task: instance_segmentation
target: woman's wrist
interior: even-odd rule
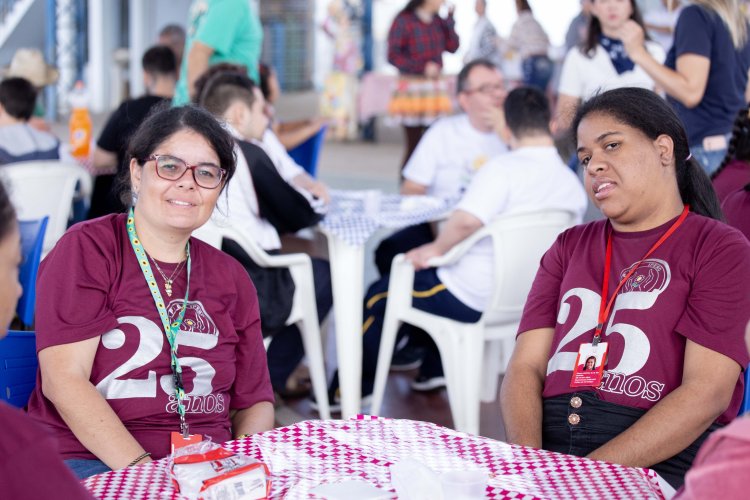
[[[137,457],[132,460],[128,465],[128,467],[130,467],[141,464],[152,460],[150,459],[151,453],[149,452],[144,452]]]

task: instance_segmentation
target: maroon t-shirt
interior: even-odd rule
[[[684,222],[636,271],[621,288],[605,324],[603,339],[609,343],[609,353],[603,380],[597,392],[604,401],[647,410],[681,384],[686,339],[723,354],[736,361],[744,369],[749,361],[744,342],[744,329],[750,317],[750,245],[741,233],[721,222],[690,213]],[[606,219],[575,227],[563,232],[543,257],[524,310],[519,332],[551,327],[555,329],[543,392],[545,398],[572,392],[570,381],[580,344],[592,341],[598,318],[607,235],[610,227]],[[614,232],[612,263],[608,294],[613,293],[619,281],[672,224],[675,220],[643,232]],[[725,424],[736,416],[742,399],[744,383],[739,377],[729,408],[716,420]]]
[[[170,364],[170,348],[152,296],[128,239],[124,214],[107,216],[80,224],[69,230],[41,264],[38,279],[36,326],[38,352],[51,346],[101,337],[92,367],[90,379],[137,441],[157,459],[169,454],[170,432],[180,430]],[[244,268],[228,255],[194,238],[190,240],[191,266],[187,309],[178,337],[178,351],[187,399],[184,404],[191,433],[203,434],[220,443],[231,438],[229,409],[245,409],[261,401],[274,401],[262,339],[256,291]],[[64,458],[95,458],[74,436],[49,400],[42,395],[40,374],[29,404],[29,413],[54,429]],[[187,271],[184,267],[174,281],[172,297],[166,295],[161,276],[154,270],[171,321],[175,320],[183,304],[187,282]],[[159,264],[164,273],[170,277],[177,265]]]
[[[69,500],[93,498],[78,481],[69,468],[62,462],[57,449],[55,439],[47,431],[18,409],[0,402],[0,483],[0,497],[10,499],[43,499],[52,498]]]
[[[750,182],[750,164],[744,161],[734,159],[727,164],[712,181],[713,186],[716,192],[720,202],[724,202],[727,197],[732,193],[743,187]]]
[[[728,224],[738,229],[750,240],[750,191],[741,188],[727,196],[723,202],[721,207]]]

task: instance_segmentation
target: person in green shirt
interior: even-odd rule
[[[250,6],[248,0],[194,0],[190,8],[187,38],[185,49],[187,56],[183,58],[178,82],[173,101],[176,106],[188,103],[193,98],[194,82],[209,66],[223,62],[238,64],[246,67],[248,76],[258,83],[260,78],[258,72],[263,36],[262,25],[257,14]]]

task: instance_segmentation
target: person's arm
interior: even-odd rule
[[[269,430],[274,428],[274,408],[272,402],[263,401],[255,404],[248,408],[232,411],[230,415],[233,433],[233,438],[236,439],[243,435],[250,435]]]
[[[448,16],[444,19],[442,19],[442,24],[446,40],[446,52],[455,53],[459,46],[459,37],[455,30],[454,7],[452,4],[449,8]]]
[[[117,156],[114,152],[107,151],[98,146],[94,149],[93,162],[95,168],[109,168],[117,166]]]
[[[112,469],[119,469],[126,466],[145,451],[125,427],[107,402],[90,381],[91,371],[100,340],[100,336],[85,340],[43,348],[38,354],[44,396],[51,401],[62,418],[82,445]],[[142,459],[139,463],[150,461],[149,457]]]
[[[680,54],[676,59],[675,70],[670,69],[662,64],[651,55],[644,44],[644,31],[638,24],[631,20],[621,30],[621,38],[628,54],[632,61],[643,69],[654,81],[656,85],[662,89],[670,96],[689,108],[697,106],[702,100],[706,90],[711,62],[709,58],[702,55],[691,53]]]
[[[461,242],[474,233],[484,225],[480,219],[468,212],[463,210],[457,209],[451,215],[438,235],[434,242],[423,245],[412,250],[407,253],[406,257],[414,266],[418,270],[430,267],[428,261],[433,257],[441,256],[456,245]]]
[[[682,382],[680,386],[661,400],[625,431],[588,455],[589,458],[608,461],[634,467],[648,467],[676,455],[697,439],[727,408],[730,403],[741,368],[737,362],[722,354],[687,339]]]
[[[388,62],[394,66],[402,73],[416,74],[420,72],[421,63],[409,53],[409,44],[411,35],[408,21],[404,16],[398,15],[394,21],[388,35],[388,49],[387,56]]]
[[[541,328],[527,331],[518,335],[513,353],[503,379],[500,395],[500,405],[507,443],[542,448],[542,391],[554,332],[554,328]]]
[[[301,144],[319,132],[322,127],[326,124],[327,120],[321,117],[317,117],[312,119],[293,122],[283,122],[279,124],[278,129],[274,130],[281,144],[288,150],[293,148]]]
[[[305,172],[303,172],[293,178],[291,182],[295,186],[303,189],[311,193],[316,197],[321,199],[326,203],[330,203],[330,194],[326,185],[322,182],[316,180]]]
[[[195,92],[194,86],[196,81],[209,67],[210,58],[214,52],[214,48],[196,40],[193,43],[187,57],[187,85],[189,96],[193,99]]]
[[[405,178],[401,185],[400,190],[401,195],[425,195],[427,192],[427,186]]]

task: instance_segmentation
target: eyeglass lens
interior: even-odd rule
[[[172,156],[164,155],[156,157],[156,166],[158,175],[163,178],[169,180],[175,180],[180,179],[188,168],[192,169],[192,174],[195,181],[199,186],[206,188],[216,188],[221,182],[223,173],[221,168],[212,164],[201,164],[189,167],[183,160]]]

